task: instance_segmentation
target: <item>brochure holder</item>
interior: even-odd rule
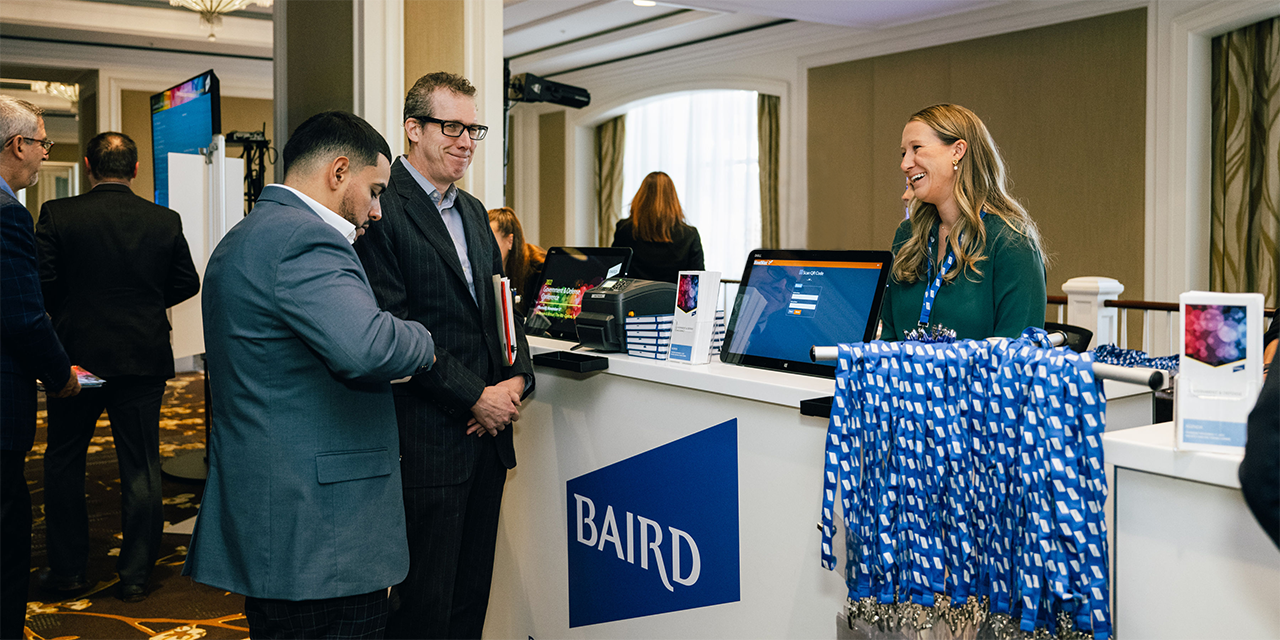
[[[716,271],[679,271],[677,292],[672,329],[669,361],[691,364],[704,364],[708,362],[716,324],[716,311],[721,273]]]
[[[1176,445],[1177,449],[1241,454],[1245,445],[1248,418],[1263,384],[1263,295],[1255,293],[1237,294],[1209,292],[1187,292],[1180,295],[1181,327],[1179,345],[1179,372],[1175,388]]]

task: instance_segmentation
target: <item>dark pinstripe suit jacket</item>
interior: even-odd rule
[[[500,253],[489,226],[486,209],[478,199],[460,190],[454,206],[462,216],[476,293],[474,301],[468,289],[456,249],[438,210],[399,159],[393,164],[389,187],[381,196],[382,220],[374,222],[355,245],[381,308],[398,317],[419,322],[432,332],[437,360],[431,370],[417,375],[410,383],[395,385],[405,487],[441,486],[465,482],[482,447],[497,445],[500,458],[508,468],[516,466],[511,429],[502,430],[496,438],[465,436],[470,410],[486,387],[519,374],[533,375],[527,340],[518,330],[518,358],[513,366],[502,366],[491,276],[502,272]]]
[[[66,384],[70,374],[70,362],[45,311],[40,284],[31,214],[24,206],[6,192],[0,189],[0,449],[26,451],[32,447],[36,425],[36,378],[40,379],[50,388],[59,390]]]

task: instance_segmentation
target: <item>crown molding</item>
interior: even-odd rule
[[[838,49],[827,50],[800,58],[801,65],[806,68],[829,65],[1026,30],[1145,7],[1148,3],[1142,0],[1066,0],[1068,1],[1011,3],[895,27],[866,34],[856,44]]]
[[[557,80],[575,84],[588,84],[620,77],[644,79],[693,71],[752,56],[773,55],[798,58],[801,69],[845,62],[1034,28],[1144,7],[1149,3],[1141,0],[1061,0],[1040,2],[1018,2],[988,6],[977,10],[873,30],[797,22],[623,61],[561,76]]]

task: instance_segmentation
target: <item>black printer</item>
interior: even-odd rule
[[[625,351],[625,317],[673,314],[677,289],[676,284],[629,278],[611,278],[584,293],[581,303],[581,311],[576,319],[576,329],[579,342],[598,351],[612,352]]]

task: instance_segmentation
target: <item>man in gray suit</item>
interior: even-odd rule
[[[420,77],[405,99],[404,128],[410,142],[409,153],[395,162],[383,204],[385,216],[355,245],[381,307],[394,315],[430,326],[436,341],[437,366],[394,389],[399,423],[411,563],[408,578],[393,591],[393,609],[386,633],[392,638],[480,638],[489,598],[500,506],[507,470],[516,464],[511,431],[505,427],[517,418],[521,399],[534,388],[527,342],[517,331],[517,358],[510,366],[503,361],[491,277],[502,272],[501,256],[482,202],[454,185],[466,172],[478,141],[484,138],[488,128],[478,123],[474,87],[464,78],[442,72]]]
[[[395,413],[389,381],[427,370],[434,362],[434,339],[423,326],[379,311],[364,270],[350,244],[380,212],[379,197],[388,183],[390,150],[381,135],[363,120],[346,112],[325,112],[302,123],[283,149],[285,183],[266,187],[252,212],[226,235],[209,258],[202,301],[213,414],[209,454],[210,472],[184,573],[199,582],[246,595],[246,615],[253,638],[381,638],[388,610],[387,589],[405,578],[408,560]]]

